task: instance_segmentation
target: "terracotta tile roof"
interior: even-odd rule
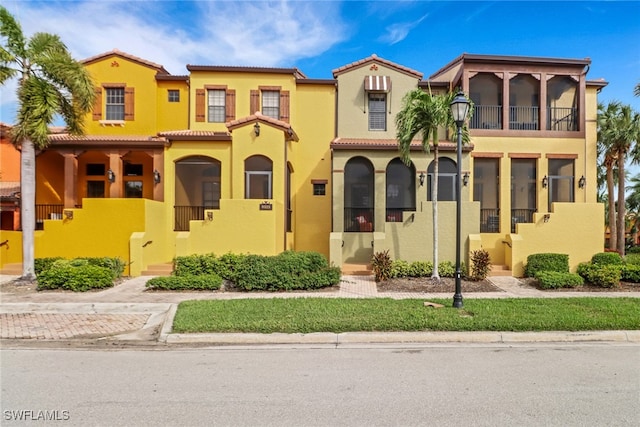
[[[332,70],[333,76],[336,77],[341,74],[350,70],[361,67],[373,62],[377,62],[384,65],[403,73],[422,80],[423,73],[387,60],[379,57],[375,54],[368,57],[343,66],[336,69]]]
[[[62,133],[58,134],[53,134],[49,135],[49,140],[52,142],[65,142],[78,141],[90,143],[91,142],[166,142],[166,139],[159,137],[143,135],[85,135],[79,136],[66,133]]]
[[[155,69],[160,73],[165,74],[170,74],[162,65],[155,63],[133,55],[123,52],[117,49],[113,49],[112,51],[107,52],[90,57],[80,61],[82,63],[86,65],[100,60],[106,58],[110,56],[119,56],[144,65],[151,67]]]
[[[1,182],[0,180],[0,197],[5,198],[11,198],[16,197],[20,190],[20,182],[11,181]]]
[[[205,140],[209,141],[213,140],[222,141],[231,141],[231,137],[230,133],[217,131],[195,130],[185,129],[187,130],[177,130],[160,132],[158,135],[164,137],[168,140]]]
[[[296,79],[305,79],[306,75],[297,68],[281,68],[261,67],[239,66],[202,65],[187,64],[186,68],[190,71],[201,71],[224,72],[236,72],[259,73],[284,74],[293,74]]]
[[[345,138],[337,137],[331,143],[331,148],[339,150],[367,149],[376,150],[398,150],[398,144],[397,140],[393,139],[353,138]],[[438,146],[441,151],[455,151],[458,145],[449,141],[439,141]],[[411,150],[422,150],[422,144],[420,140],[413,140],[411,144]],[[463,151],[472,151],[474,147],[472,143],[467,145],[463,146]],[[434,147],[430,144],[431,149]]]
[[[225,123],[230,132],[247,124],[257,122],[267,124],[277,128],[287,133],[288,137],[288,140],[298,141],[299,139],[292,127],[289,123],[266,116],[259,112],[257,112],[252,115]]]

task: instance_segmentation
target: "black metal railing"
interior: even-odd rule
[[[470,128],[475,129],[502,129],[502,106],[496,105],[474,105],[474,113],[470,122]]]
[[[175,215],[174,231],[189,231],[189,221],[194,220],[204,220],[205,209],[211,209],[204,206],[174,206],[174,217]]]
[[[36,222],[35,227],[36,230],[42,230],[44,225],[44,220],[55,219],[63,220],[63,213],[64,205],[60,204],[35,204],[35,218]]]
[[[509,106],[510,118],[509,129],[516,130],[539,130],[539,107],[535,106]]]
[[[536,209],[511,209],[511,232],[515,234],[516,228],[516,223],[533,223],[533,215],[536,211]]]
[[[500,232],[500,208],[481,208],[480,211],[480,232],[487,233],[496,233]]]
[[[373,232],[374,228],[374,208],[344,208],[344,232]]]
[[[547,111],[547,130],[562,131],[577,131],[577,108],[555,107],[549,107]]]

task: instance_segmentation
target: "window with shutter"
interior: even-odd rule
[[[106,88],[106,120],[125,120],[125,92],[124,88],[120,87],[121,88]]]
[[[280,95],[279,91],[262,91],[262,109],[261,111],[263,115],[276,119],[280,119]]]
[[[134,121],[134,106],[135,92],[133,87],[124,87],[124,120],[129,121]]]
[[[226,91],[226,121],[230,121],[235,120],[235,90],[233,89],[229,89],[227,90]]]
[[[260,91],[256,90],[251,90],[250,95],[250,112],[252,115],[259,111],[260,93]]]
[[[94,121],[101,120],[102,118],[102,104],[103,100],[102,93],[102,88],[100,87],[96,87],[95,89],[96,93],[96,97],[94,103],[92,112],[93,118]]]
[[[207,93],[208,117],[208,122],[212,122],[221,123],[225,121],[226,115],[226,105],[225,107],[226,95],[225,90],[215,89],[217,90],[208,90]]]
[[[290,116],[290,100],[289,91],[280,91],[280,120],[288,123]]]
[[[369,93],[369,130],[386,130],[386,94],[382,93]]]
[[[196,89],[196,94],[195,117],[195,122],[205,122],[205,98],[206,94],[204,89]]]

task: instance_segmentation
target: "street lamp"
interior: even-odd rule
[[[463,299],[461,291],[460,240],[461,242],[461,172],[462,132],[462,128],[465,120],[468,114],[470,103],[461,90],[459,91],[451,103],[450,106],[453,118],[457,128],[457,168],[456,191],[456,250],[455,273],[455,293],[453,299],[453,308],[463,308]]]

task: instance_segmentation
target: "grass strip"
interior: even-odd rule
[[[293,333],[371,331],[573,331],[596,330],[640,330],[640,298],[609,298],[588,297],[584,298],[558,298],[548,299],[526,298],[502,299],[465,299],[463,310],[451,308],[451,301],[435,299],[429,301],[444,304],[444,308],[425,307],[422,299],[395,300],[386,298],[365,299],[325,298],[254,299],[185,301],[179,304],[173,326],[173,332],[180,333],[231,332],[258,333]]]

